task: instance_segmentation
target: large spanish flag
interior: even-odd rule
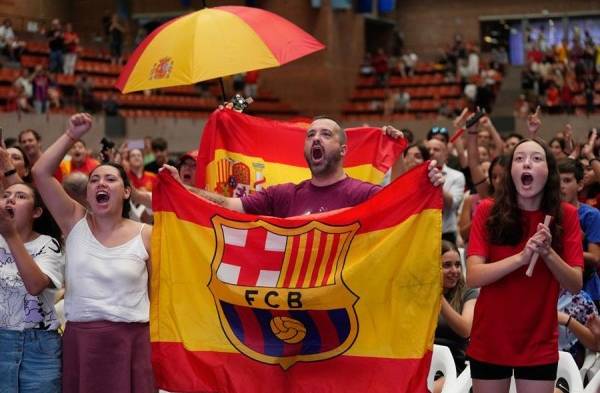
[[[400,392],[425,393],[434,333],[439,312],[441,295],[440,250],[442,193],[428,181],[426,163],[410,171],[361,205],[331,212],[285,219],[236,213],[199,199],[163,171],[153,197],[155,217],[152,250],[151,330],[153,364],[158,385],[163,389],[180,392],[309,393],[333,392],[356,393]]]
[[[290,182],[298,183],[311,176],[304,157],[303,149],[307,126],[299,123],[285,122],[250,116],[230,110],[215,110],[204,127],[197,160],[196,183],[198,187],[229,196],[240,196],[272,185]],[[377,184],[381,183],[386,172],[394,163],[406,146],[406,139],[395,140],[383,134],[380,128],[362,127],[347,129],[347,139],[348,151],[344,161],[345,171],[352,177]]]

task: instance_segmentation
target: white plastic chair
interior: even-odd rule
[[[584,393],[596,393],[600,392],[600,372],[599,372],[595,374],[595,375],[590,381],[584,390]]]
[[[433,390],[434,380],[435,374],[439,371],[443,374],[445,379],[444,386],[442,393],[446,393],[446,387],[454,383],[456,379],[456,367],[451,352],[448,347],[440,345],[434,345],[430,369],[427,380],[427,386],[430,392]]]
[[[567,381],[569,388],[569,393],[584,393],[583,382],[579,370],[576,363],[571,354],[567,352],[559,351],[559,361],[557,373],[557,378],[563,378]]]
[[[469,389],[471,388],[472,384],[471,376],[470,371],[470,365],[467,364],[466,368],[463,371],[452,383],[446,383],[443,389],[443,393],[469,393]]]
[[[557,378],[564,378],[568,384],[570,393],[584,393],[582,380],[575,362],[571,355],[567,352],[559,351],[559,361],[557,373]],[[467,367],[454,382],[451,386],[444,386],[444,390],[443,393],[468,393],[472,385],[472,382],[470,372],[470,366]],[[511,380],[510,393],[516,393],[516,389],[514,377]],[[592,381],[598,379],[598,386],[600,386],[600,380],[597,374]],[[596,390],[590,390],[589,392],[597,393]],[[588,392],[586,387],[586,393]]]

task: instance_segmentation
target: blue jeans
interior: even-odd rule
[[[62,353],[61,336],[55,331],[47,331],[35,329],[27,329],[23,331],[0,330],[0,393],[61,393],[61,357]]]

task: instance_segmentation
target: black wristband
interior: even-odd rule
[[[17,173],[17,170],[14,168],[4,172],[4,177],[8,177],[13,175]]]

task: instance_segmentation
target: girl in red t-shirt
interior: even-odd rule
[[[467,352],[470,362],[474,393],[508,392],[513,371],[519,393],[552,393],[558,364],[557,321],[556,305],[560,286],[576,293],[581,289],[583,256],[580,230],[576,208],[560,201],[558,172],[555,158],[543,141],[530,139],[521,141],[514,149],[508,162],[507,173],[494,200],[483,200],[479,206],[472,223],[468,253],[467,286],[482,288],[476,305],[470,343]],[[540,257],[530,278],[525,273],[530,261],[536,252]],[[553,217],[549,227],[543,224],[545,214]]]

